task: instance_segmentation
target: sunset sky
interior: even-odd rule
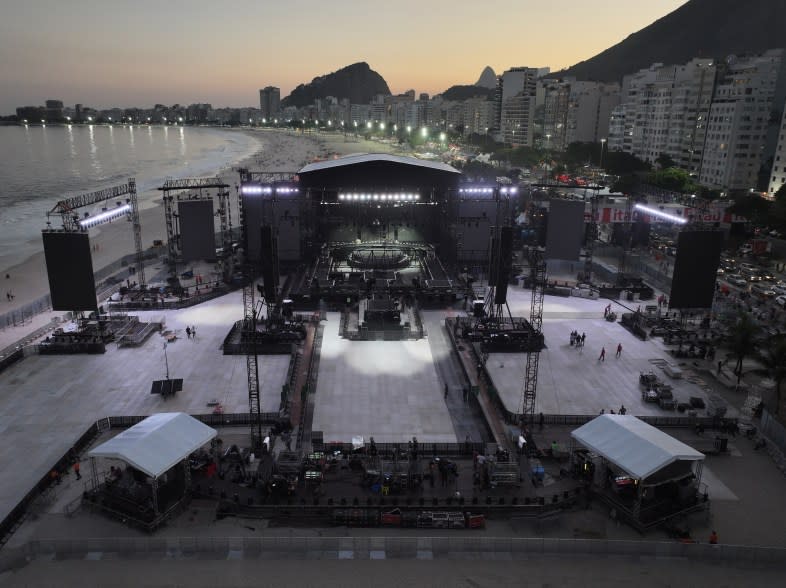
[[[12,114],[16,106],[42,104],[47,99],[62,99],[68,106],[78,102],[98,108],[205,102],[218,106],[258,106],[258,89],[267,85],[280,86],[283,98],[298,84],[358,61],[365,61],[385,78],[394,94],[408,89],[435,94],[455,84],[473,84],[486,64],[499,73],[512,66],[550,67],[555,71],[597,54],[684,4],[686,0],[390,0],[383,2],[375,0],[108,0],[0,0],[0,114]]]

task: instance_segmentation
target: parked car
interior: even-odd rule
[[[773,285],[772,284],[771,289],[775,291],[777,295],[786,295],[786,284],[778,283],[777,283]]]
[[[772,298],[776,296],[776,292],[768,286],[763,284],[754,284],[751,288],[751,292],[761,297],[768,298]]]
[[[780,295],[775,298],[775,302],[779,305],[783,307],[786,307],[786,295]]]
[[[759,272],[761,279],[765,281],[774,282],[776,279],[773,273],[768,270],[763,270]]]
[[[742,287],[747,286],[747,281],[741,276],[737,274],[730,274],[725,277],[726,281],[733,285]]]

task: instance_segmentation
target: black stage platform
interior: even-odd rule
[[[456,285],[447,273],[431,245],[424,243],[412,243],[381,241],[358,243],[333,243],[325,245],[317,259],[308,268],[301,268],[290,280],[285,295],[294,301],[297,308],[306,308],[321,299],[331,306],[357,302],[369,296],[396,299],[409,298],[418,302],[421,307],[441,307],[453,302],[457,297]]]

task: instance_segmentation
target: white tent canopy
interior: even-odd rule
[[[185,413],[158,413],[151,416],[90,451],[88,456],[120,459],[151,477],[157,478],[215,437],[217,431]]]
[[[685,444],[634,416],[605,414],[597,417],[572,432],[572,437],[582,445],[603,457],[635,478],[643,480],[670,464],[679,461],[699,461],[704,459],[704,455]]]

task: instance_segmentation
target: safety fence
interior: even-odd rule
[[[0,568],[8,568],[24,560],[38,557],[75,559],[88,557],[115,556],[146,554],[150,557],[189,558],[199,554],[212,554],[221,559],[248,559],[284,557],[294,559],[321,557],[327,559],[456,559],[484,554],[507,554],[513,559],[541,556],[646,557],[667,561],[674,558],[692,561],[717,562],[722,565],[736,564],[779,565],[786,563],[786,549],[774,547],[636,540],[524,537],[497,537],[482,535],[472,529],[449,536],[406,536],[303,537],[295,536],[242,537],[112,537],[77,539],[50,539],[32,540],[17,548],[4,551]]]
[[[61,472],[67,471],[76,457],[80,454],[102,433],[113,428],[128,428],[144,420],[147,416],[137,415],[135,416],[112,416],[103,418],[90,425],[67,452],[63,454],[0,523],[0,549],[5,544],[13,533],[25,519],[33,502],[53,485],[57,482],[49,473],[53,471]],[[192,416],[209,426],[220,427],[249,426],[252,420],[250,413],[230,413],[226,414],[205,414]],[[261,413],[262,424],[271,425],[279,422],[280,418],[278,413]]]

